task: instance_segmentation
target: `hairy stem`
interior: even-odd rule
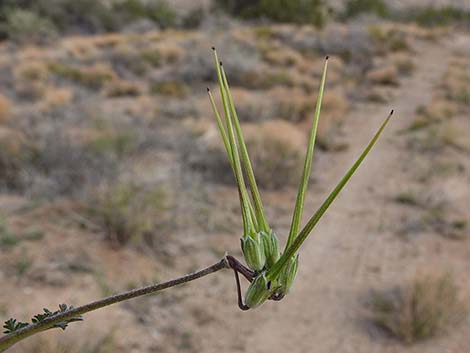
[[[47,318],[40,322],[35,324],[31,324],[24,328],[13,332],[7,335],[0,337],[0,352],[3,352],[18,342],[26,338],[51,328],[55,325],[66,320],[119,302],[126,301],[130,299],[150,294],[185,283],[192,281],[223,269],[230,268],[226,256],[216,263],[210,266],[190,274],[165,282],[151,285],[117,294],[86,304],[66,311]]]

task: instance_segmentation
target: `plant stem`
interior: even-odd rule
[[[7,335],[0,337],[0,352],[3,352],[18,342],[30,336],[51,328],[55,325],[66,320],[119,302],[126,301],[130,299],[150,294],[188,282],[192,281],[223,269],[230,268],[226,256],[216,263],[210,266],[190,274],[165,282],[131,290],[104,298],[66,311],[47,318],[40,322],[35,324],[31,324],[24,328],[13,332]]]

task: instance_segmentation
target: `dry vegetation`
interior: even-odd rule
[[[330,23],[321,30],[309,24],[245,24],[224,16],[222,23],[207,21],[207,28],[190,29],[178,15],[173,28],[161,17],[147,30],[129,28],[113,34],[95,26],[99,21],[87,22],[86,36],[43,21],[32,23],[42,31],[27,41],[30,28],[0,44],[0,283],[0,317],[27,315],[46,305],[56,305],[56,298],[69,298],[74,305],[95,297],[191,270],[221,256],[227,250],[237,255],[239,223],[236,192],[233,177],[211,113],[205,87],[217,93],[210,45],[215,45],[222,56],[260,186],[267,197],[267,212],[275,221],[281,237],[290,220],[285,215],[293,201],[291,185],[298,182],[323,59],[327,53],[331,57],[318,137],[313,185],[315,200],[344,167],[344,154],[358,148],[357,132],[374,124],[363,118],[401,101],[410,82],[428,77],[419,70],[425,49],[451,45],[454,30],[422,27],[412,23],[360,20]],[[465,320],[448,326],[460,311],[460,298],[469,288],[460,284],[468,272],[468,258],[463,255],[469,239],[468,182],[470,71],[465,42],[453,54],[444,74],[432,85],[431,99],[424,100],[405,121],[386,147],[403,155],[392,173],[382,176],[385,191],[367,191],[368,203],[344,206],[346,218],[354,219],[357,211],[367,228],[361,230],[380,238],[381,249],[391,247],[387,264],[363,275],[383,278],[374,301],[376,322],[407,343],[436,335],[436,339],[469,328]],[[184,287],[179,291],[126,304],[109,311],[119,324],[85,342],[74,337],[36,339],[17,349],[22,352],[123,352],[133,349],[140,352],[179,352],[227,350],[227,342],[219,342],[232,327],[224,321],[225,314],[243,327],[231,297],[232,281],[213,279],[195,300],[193,290]],[[387,293],[388,277],[403,270],[399,267],[436,258],[453,269],[455,284],[449,277],[420,277]],[[337,239],[316,243],[332,254],[327,259],[350,259],[347,270],[364,261],[347,246]],[[244,331],[229,343],[232,350],[249,351],[246,339],[255,333]],[[311,290],[321,304],[324,293],[316,287]],[[349,285],[337,290],[350,296]],[[378,222],[389,238],[374,228]],[[32,13],[20,13],[15,23]],[[256,317],[257,322],[266,322],[270,317]],[[362,291],[372,286],[362,280]],[[58,37],[62,30],[73,35]],[[374,350],[366,344],[361,352]],[[334,332],[351,332],[336,327]],[[436,352],[426,346],[422,352]]]
[[[442,334],[451,329],[466,315],[466,309],[458,295],[458,290],[452,278],[448,275],[439,276],[431,275],[425,276],[421,275],[413,280],[387,293],[374,293],[372,297],[372,310],[374,314],[374,320],[393,335],[409,344],[422,340],[431,338],[437,335]]]

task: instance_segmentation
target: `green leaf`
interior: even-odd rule
[[[372,148],[388,123],[393,113],[393,109],[389,115],[385,120],[370,142],[357,160],[340,181],[316,212],[309,220],[305,226],[293,242],[291,246],[286,250],[276,264],[268,271],[267,275],[270,280],[277,278],[283,267],[287,262],[291,256],[295,254],[311,232],[320,219],[334,200],[365,158]]]
[[[231,115],[233,119],[237,135],[238,142],[240,146],[242,160],[247,176],[254,202],[255,210],[259,226],[258,231],[270,232],[270,228],[265,217],[262,203],[260,195],[247,149],[238,117],[228,83],[224,69],[221,66],[221,70],[224,87],[227,94],[228,102],[230,109]]]
[[[216,66],[220,92],[224,109],[228,139],[230,146],[236,180],[239,193],[244,229],[244,235],[253,234],[256,232],[250,211],[250,202],[246,188],[242,171],[238,148],[235,138],[230,110],[226,91],[225,89],[221,71],[221,66],[214,48],[214,58]]]
[[[317,99],[315,112],[309,139],[307,152],[306,154],[301,181],[299,187],[297,196],[288,239],[285,248],[286,249],[290,246],[298,234],[300,226],[303,210],[305,199],[305,195],[307,188],[310,175],[313,155],[320,113],[326,76],[328,61],[328,56],[325,61],[324,67]]]
[[[235,169],[231,145],[226,133],[225,128],[220,115],[218,111],[213,97],[208,87],[207,90],[214,115],[216,118],[217,123],[225,148],[232,169],[235,175]],[[251,217],[254,223],[255,228],[258,229],[258,224],[252,203],[250,200],[249,205]]]
[[[10,318],[10,319],[4,322],[3,328],[6,329],[2,332],[5,334],[9,334],[14,332],[20,329],[28,326],[30,324],[23,322],[17,322],[17,320],[12,318]]]

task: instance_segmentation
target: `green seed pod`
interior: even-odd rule
[[[251,236],[245,236],[241,238],[241,245],[245,260],[248,266],[253,270],[258,272],[263,270],[266,262],[266,258],[259,232]]]
[[[286,295],[290,289],[295,278],[297,273],[298,267],[299,256],[295,255],[289,259],[279,276],[280,292],[282,292],[282,294]]]
[[[266,264],[267,268],[269,268],[276,263],[280,256],[279,244],[278,239],[274,232],[272,230],[268,233],[261,231],[260,234],[261,241],[263,245],[264,250],[266,259]]]
[[[275,289],[271,281],[268,281],[265,275],[265,273],[261,273],[255,278],[248,288],[245,297],[245,304],[250,308],[255,308],[259,306],[267,300],[274,291]]]

